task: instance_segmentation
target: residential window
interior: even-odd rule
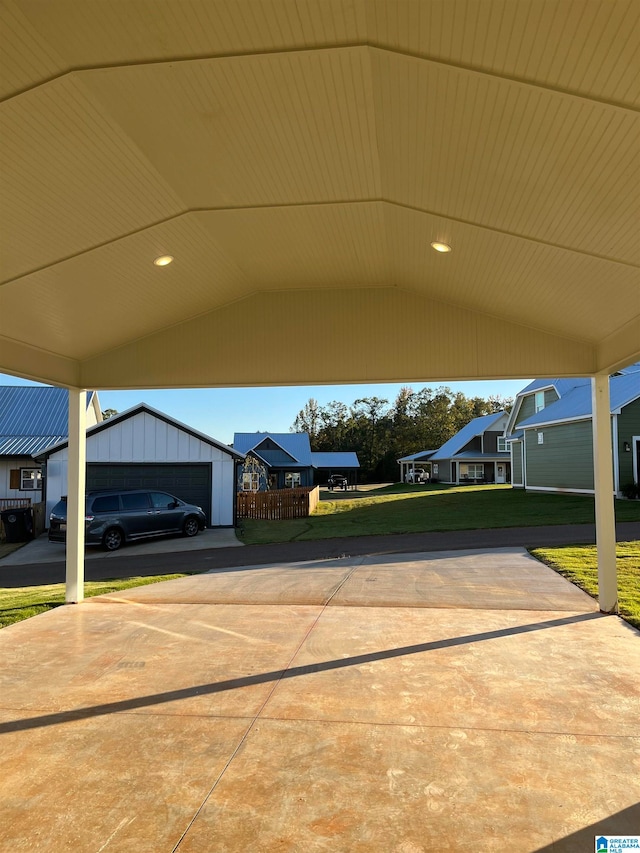
[[[259,490],[259,474],[256,472],[245,472],[242,476],[242,491],[252,491],[254,492]]]
[[[20,470],[20,483],[21,481],[20,489],[24,491],[41,490],[42,486],[42,474],[40,469],[30,469],[24,468]]]
[[[544,444],[544,433],[542,432],[538,432],[537,435],[537,443],[540,445]]]
[[[505,437],[498,437],[497,440],[497,451],[500,452],[507,452],[508,450]]]
[[[286,472],[285,477],[285,488],[295,488],[300,487],[300,472]]]
[[[544,391],[535,392],[535,412],[537,413],[545,408],[545,396]]]
[[[460,464],[460,475],[461,479],[484,479],[484,463],[480,464]]]
[[[432,468],[434,477],[435,476],[437,476],[439,472],[438,465],[438,463],[433,463]]]

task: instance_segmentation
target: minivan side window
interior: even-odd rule
[[[121,497],[123,509],[128,510],[141,510],[149,508],[149,495],[146,493],[136,493],[130,494],[122,493]]]
[[[165,509],[172,508],[176,502],[176,499],[167,493],[152,493],[150,494],[152,506],[157,509]]]
[[[92,504],[92,512],[96,513],[103,512],[117,512],[120,508],[118,494],[103,496],[95,498]]]

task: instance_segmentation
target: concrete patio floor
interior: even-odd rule
[[[0,631],[0,851],[239,853],[247,851],[312,851],[422,853],[429,851],[592,851],[595,836],[640,834],[640,634],[616,617],[599,615],[592,599],[516,547],[496,550],[358,557],[297,564],[226,569],[92,599],[79,606],[62,607]]]

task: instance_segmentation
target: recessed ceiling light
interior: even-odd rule
[[[172,256],[166,255],[158,257],[152,262],[157,266],[165,266],[170,264],[174,260]]]
[[[442,253],[447,253],[452,251],[451,245],[444,243],[435,241],[430,244],[435,251]]]

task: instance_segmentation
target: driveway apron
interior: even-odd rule
[[[600,615],[593,600],[518,547],[491,550],[395,554],[228,568],[87,600],[82,605],[62,607],[0,631],[0,850],[183,853],[232,853],[250,851],[376,851],[398,853],[507,849],[519,853],[593,850],[595,836],[640,833],[640,634],[614,616]]]

